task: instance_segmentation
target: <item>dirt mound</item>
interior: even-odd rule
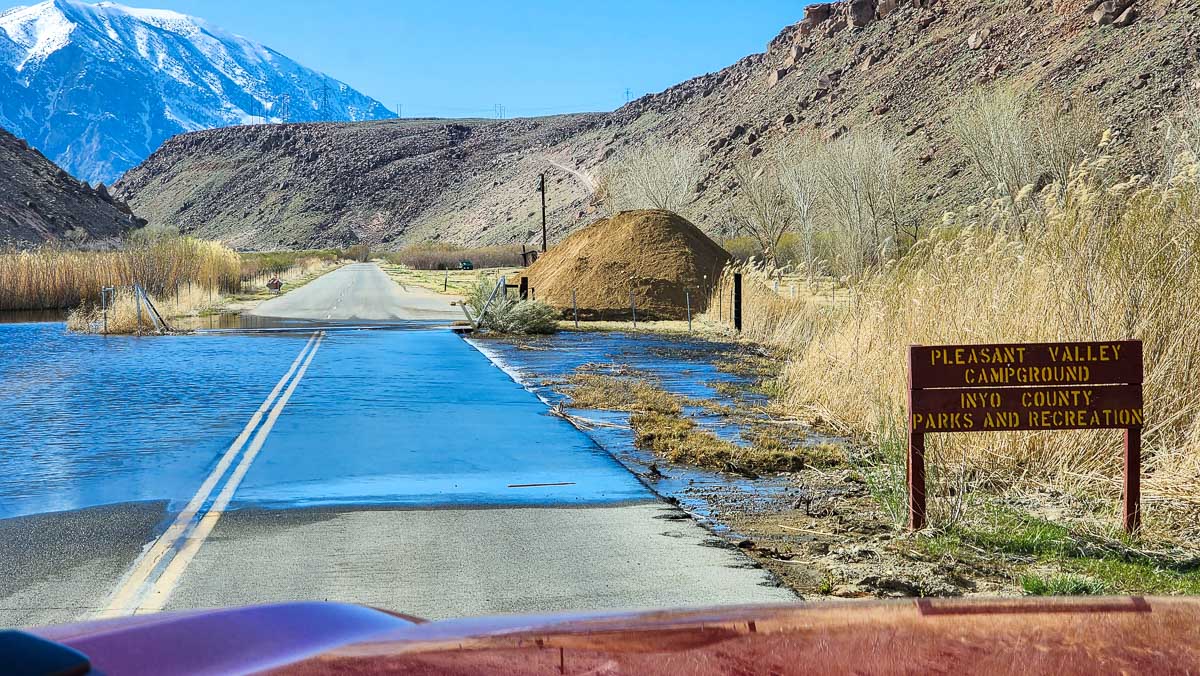
[[[525,272],[536,298],[570,314],[574,290],[581,318],[598,319],[628,318],[631,314],[631,291],[639,319],[681,319],[686,317],[685,291],[690,290],[693,311],[698,313],[706,290],[729,260],[729,254],[689,221],[672,212],[659,210],[626,211],[585,227],[552,248]]]

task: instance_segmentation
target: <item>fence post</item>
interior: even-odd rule
[[[572,303],[574,319],[575,328],[578,329],[579,327],[579,323],[577,303],[576,296],[576,290],[572,289]]]
[[[635,295],[631,289],[630,294],[632,319],[633,329],[636,330],[636,326],[637,320],[636,314]]]
[[[136,302],[137,312],[137,321],[135,333],[141,334],[142,312],[142,303],[140,294],[137,293],[138,287],[135,283],[133,288]]]
[[[692,322],[690,302],[690,290],[685,289],[685,299],[687,311],[688,330],[689,334],[692,332]]]
[[[445,274],[443,289],[443,292],[447,291],[448,285],[448,269]]]
[[[114,299],[114,295],[115,287],[102,287],[101,292],[103,323],[103,334],[108,335],[107,316],[108,307]]]
[[[742,273],[735,273],[733,281],[733,322],[735,331],[742,332]]]
[[[519,300],[527,300],[528,296],[529,282],[528,277],[522,276],[519,282]]]

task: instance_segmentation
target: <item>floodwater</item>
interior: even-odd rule
[[[650,499],[648,490],[610,455],[567,422],[549,414],[546,405],[447,329],[329,331],[235,496],[233,505],[279,507],[330,505],[592,504]],[[179,506],[191,496],[303,348],[311,331],[152,337],[69,335],[63,323],[0,323],[0,518],[132,501],[167,500]]]
[[[738,351],[736,345],[660,335],[613,332],[563,332],[555,335],[526,340],[476,340],[472,341],[550,406],[563,405],[568,411],[588,421],[608,423],[592,427],[585,432],[634,472],[645,476],[651,464],[657,465],[665,475],[648,480],[658,494],[676,499],[688,511],[715,530],[725,530],[708,497],[715,492],[737,496],[744,506],[766,505],[797,490],[786,476],[765,476],[751,481],[736,475],[671,464],[635,446],[628,413],[573,408],[569,399],[546,383],[562,382],[584,364],[627,367],[647,374],[666,391],[692,399],[710,399],[729,406],[735,404],[712,387],[714,383],[747,383],[746,377],[717,369],[717,361]],[[690,405],[682,412],[699,426],[733,443],[746,444],[739,422]],[[807,443],[818,444],[832,439],[813,433]],[[746,399],[752,402],[761,397],[749,394]]]

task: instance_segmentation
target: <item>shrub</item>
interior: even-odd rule
[[[481,274],[476,283],[467,293],[465,301],[473,317],[482,318],[480,327],[503,334],[549,334],[557,331],[558,311],[544,303],[528,300],[517,300],[510,297],[506,288],[495,292],[498,283],[496,279]]]
[[[343,250],[342,255],[345,259],[358,262],[365,262],[369,260],[370,254],[369,244],[355,244]]]

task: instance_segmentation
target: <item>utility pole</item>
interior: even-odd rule
[[[397,103],[397,116],[399,119],[403,119],[402,103]]]
[[[626,87],[625,92],[625,99],[627,105],[631,100],[631,89]]]
[[[546,192],[545,173],[539,175],[538,191],[541,195],[541,208],[542,230],[542,253],[546,253],[547,249],[547,236],[546,213]]]
[[[322,96],[321,115],[323,120],[327,121],[329,120],[328,107],[328,82],[322,79]]]

